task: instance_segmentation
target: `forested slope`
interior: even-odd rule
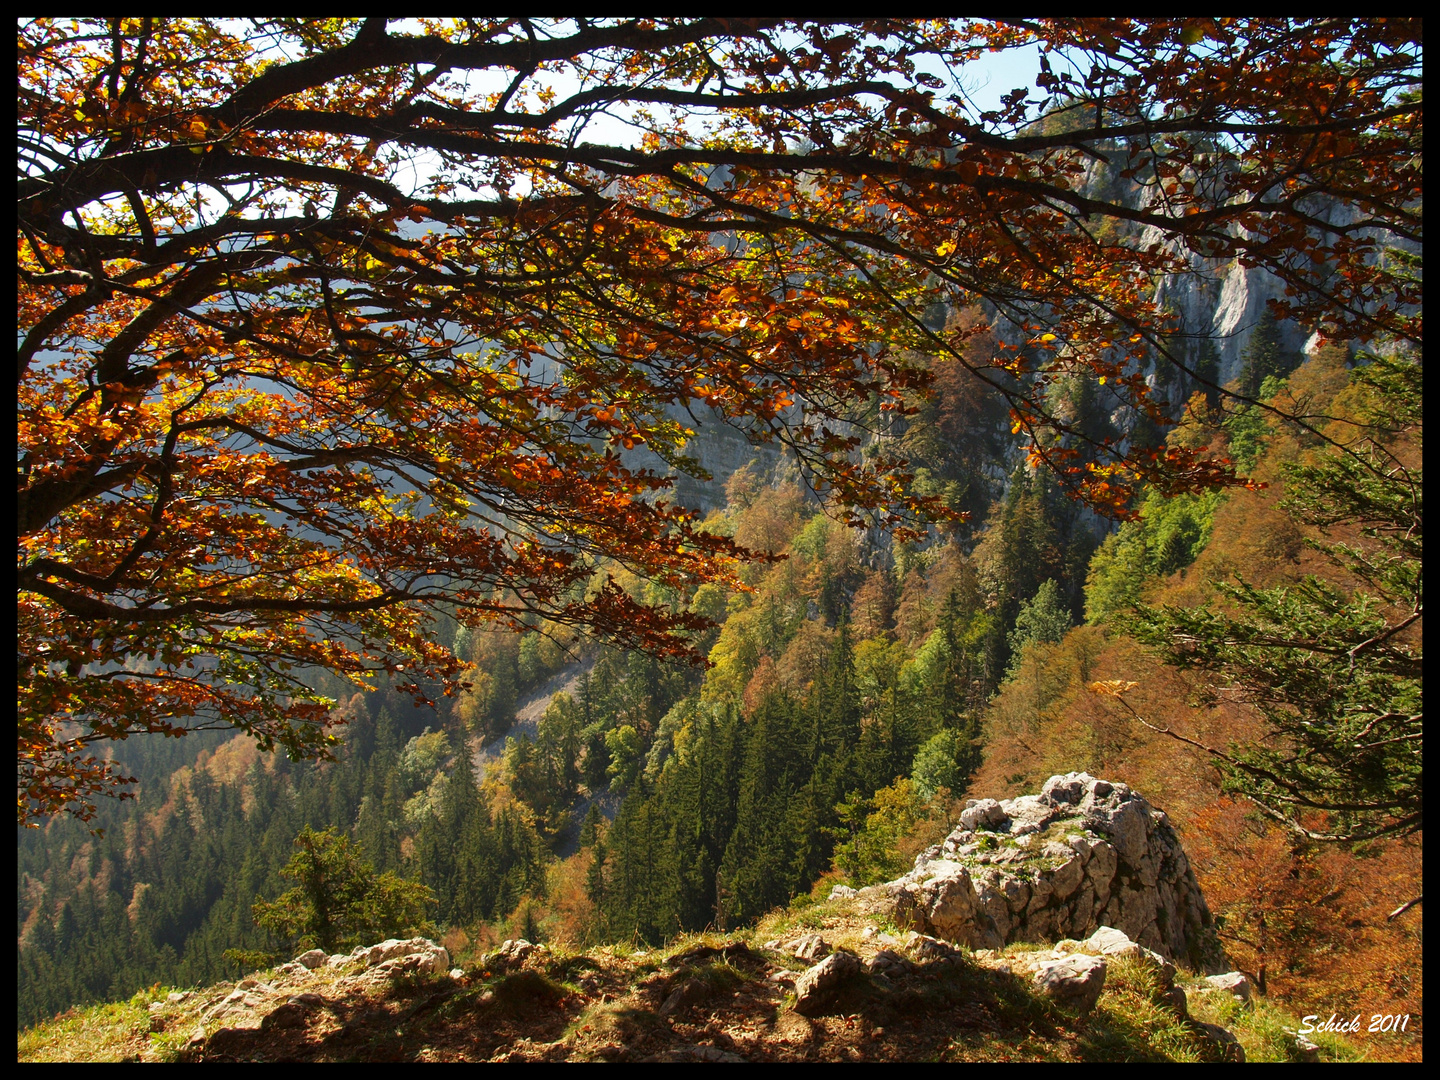
[[[895,874],[949,823],[961,796],[1009,796],[1056,772],[1084,769],[1126,780],[1171,812],[1236,961],[1302,1011],[1347,1011],[1362,993],[1368,1008],[1417,1012],[1421,995],[1418,911],[1387,924],[1384,914],[1420,889],[1420,839],[1342,849],[1296,840],[1225,794],[1206,755],[1157,734],[1087,687],[1100,679],[1138,682],[1128,699],[1147,720],[1217,743],[1258,737],[1256,716],[1238,701],[1191,709],[1200,682],[1159,663],[1127,634],[1127,611],[1141,598],[1191,604],[1237,569],[1262,586],[1328,570],[1280,504],[1283,462],[1317,451],[1315,439],[1274,427],[1253,409],[1221,417],[1200,407],[1170,438],[1216,443],[1272,485],[1261,491],[1146,500],[1137,519],[1103,538],[1044,477],[1013,461],[1013,444],[990,437],[996,405],[962,374],[943,371],[937,395],[895,437],[918,460],[917,481],[978,512],[969,523],[920,544],[892,546],[836,523],[796,484],[741,469],[707,527],[785,558],[747,570],[748,591],[665,597],[717,622],[698,643],[711,662],[703,672],[580,642],[549,626],[525,634],[449,632],[456,652],[471,665],[470,690],[445,711],[418,712],[405,696],[385,690],[344,700],[345,744],[337,762],[300,766],[217,736],[116,749],[140,780],[138,801],[101,808],[102,837],[67,819],[21,835],[17,901],[21,1026],[81,1001],[121,998],[150,983],[203,984],[239,973],[224,951],[286,948],[253,923],[250,904],[284,890],[279,873],[302,826],[338,826],[376,867],[421,879],[437,897],[431,916],[451,952],[463,956],[512,933],[582,945],[610,941],[662,942],[684,931],[743,926],[825,879],[860,885]],[[1304,397],[1320,413],[1346,392],[1348,354],[1331,346],[1293,373],[1271,374],[1265,393]],[[479,775],[463,766],[555,672],[578,661],[573,693],[556,693],[536,725]]]

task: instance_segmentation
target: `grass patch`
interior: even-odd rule
[[[566,1028],[563,1038],[572,1043],[581,1038],[604,1040],[628,1044],[634,1042],[663,1027],[659,1018],[651,1011],[610,1002],[590,1006]]]
[[[1258,997],[1248,1006],[1227,993],[1213,991],[1192,993],[1189,1000],[1191,1014],[1198,1020],[1222,1025],[1234,1033],[1245,1051],[1247,1062],[1300,1062],[1305,1060],[1299,1050],[1294,1034],[1300,1026],[1299,1019],[1280,1007]],[[1319,1061],[1350,1062],[1368,1060],[1362,1049],[1342,1036],[1331,1033],[1312,1033],[1307,1037],[1320,1048]]]
[[[1158,971],[1150,964],[1129,957],[1109,960],[1105,989],[1095,1010],[1087,1020],[1080,1044],[1081,1057],[1091,1061],[1190,1062],[1214,1061],[1216,1054],[1210,1042],[1176,1013],[1163,994]]]
[[[19,1062],[112,1062],[132,1060],[150,1045],[148,1004],[163,998],[169,988],[141,990],[127,1001],[71,1009],[57,1017],[19,1034],[17,1040],[17,1054]]]
[[[518,1016],[524,1016],[542,1008],[552,1008],[572,992],[566,987],[535,970],[522,970],[496,979],[489,988],[494,994],[494,1005]]]

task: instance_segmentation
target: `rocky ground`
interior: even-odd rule
[[[666,950],[599,949],[582,953],[512,942],[468,970],[448,967],[443,948],[422,940],[386,943],[333,959],[314,953],[240,981],[196,991],[154,990],[122,1005],[73,1012],[20,1037],[20,1060],[259,1061],[733,1061],[1310,1060],[1354,1057],[1352,1048],[1334,1039],[1309,1047],[1284,1031],[1286,1019],[1241,1000],[1249,987],[1189,976],[1112,929],[1083,942],[972,951],[876,920],[847,897],[772,916],[751,932],[685,938]]]
[[[1225,969],[1207,908],[1165,815],[1123,785],[1074,772],[1050,778],[1038,795],[972,802],[949,838],[920,855],[911,874],[860,891],[837,885],[822,903],[806,896],[747,931],[684,937],[661,951],[609,947],[580,951],[511,940],[467,967],[455,967],[444,947],[425,939],[391,940],[338,956],[312,950],[279,967],[206,990],[152,989],[123,1004],[76,1010],[19,1037],[20,1060],[261,1061],[990,1061],[1023,1060],[1215,1061],[1348,1059],[1358,1054],[1341,1039],[1297,1037],[1294,1020],[1255,1000],[1245,976]]]

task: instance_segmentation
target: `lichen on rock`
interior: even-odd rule
[[[1121,930],[1127,938],[1167,958],[1182,959],[1202,970],[1221,970],[1222,958],[1208,908],[1168,817],[1122,783],[1106,781],[1082,772],[1050,777],[1039,793],[1008,800],[975,800],[962,812],[959,826],[941,843],[918,855],[914,870],[900,879],[860,890],[855,899],[862,907],[891,916],[900,925],[980,949],[995,949],[1014,942],[1086,938],[1104,924]]]

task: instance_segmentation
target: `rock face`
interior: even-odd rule
[[[942,842],[919,855],[913,871],[898,880],[860,890],[856,902],[922,932],[982,949],[995,949],[1016,941],[1036,942],[1086,938],[1103,925],[1121,930],[1126,938],[1171,959],[1184,959],[1197,970],[1224,970],[1211,915],[1168,818],[1124,784],[1105,781],[1081,772],[1051,777],[1039,793],[1005,801],[979,800],[966,807],[959,826]]]

